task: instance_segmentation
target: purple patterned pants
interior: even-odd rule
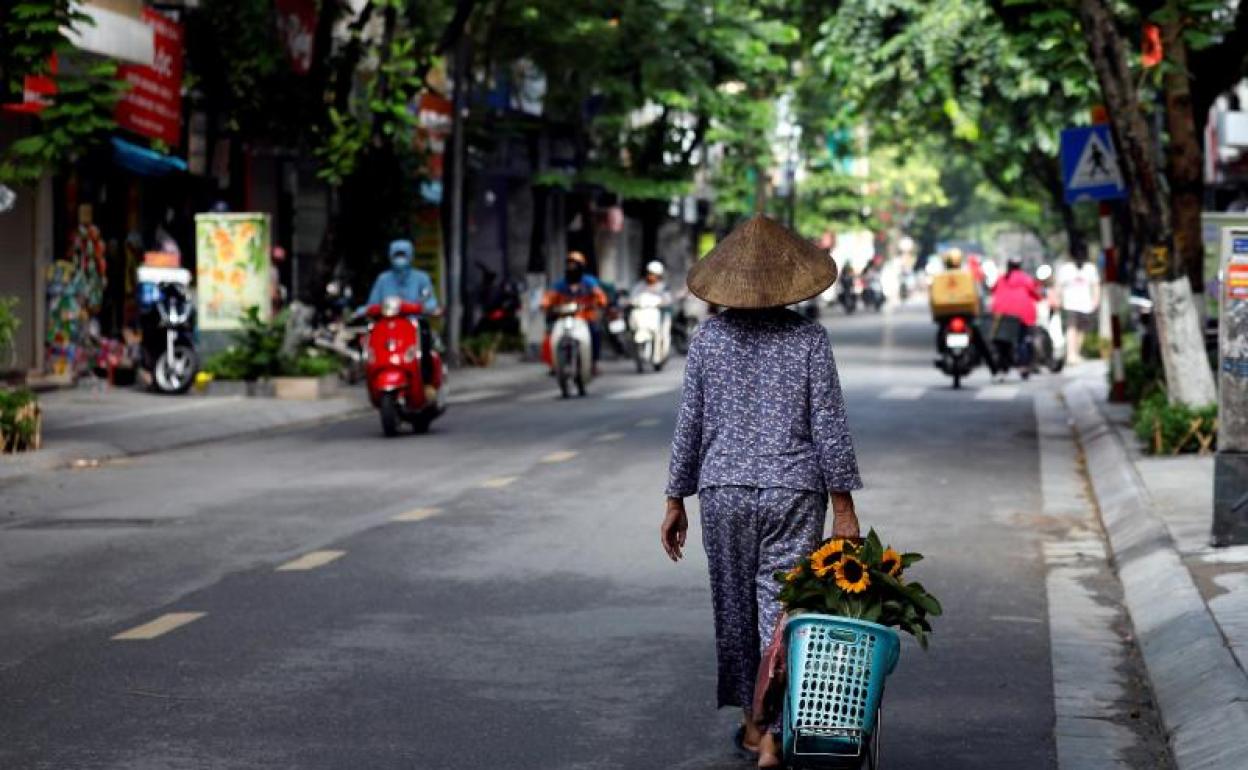
[[[793,489],[722,486],[703,489],[699,494],[704,546],[708,557],[715,621],[718,664],[718,706],[749,707],[753,699],[755,680],[763,646],[769,643],[782,610],[777,598],[780,586],[772,574],[790,569],[798,559],[814,550],[821,541],[827,509],[827,497],[823,494]]]

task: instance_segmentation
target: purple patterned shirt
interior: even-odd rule
[[[684,498],[704,488],[720,486],[780,487],[825,493],[856,490],[862,486],[847,421],[845,406],[827,334],[822,326],[788,310],[739,311],[730,310],[701,325],[691,343],[685,370],[683,391],[672,447],[667,496]]]

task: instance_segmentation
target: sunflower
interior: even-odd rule
[[[791,583],[799,579],[802,573],[802,564],[797,565],[785,574],[785,581]]]
[[[822,578],[832,571],[833,567],[842,557],[846,543],[844,539],[837,538],[825,544],[811,555],[811,568],[815,575]]]
[[[903,567],[901,555],[892,548],[886,548],[880,562],[880,571],[898,579],[901,576]]]
[[[867,569],[860,560],[852,556],[845,555],[833,567],[836,585],[843,590],[849,593],[860,593],[866,590],[871,583]]]

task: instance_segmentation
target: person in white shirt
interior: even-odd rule
[[[1073,261],[1064,263],[1058,270],[1057,281],[1067,340],[1067,360],[1071,363],[1078,363],[1081,359],[1080,353],[1084,335],[1095,327],[1097,310],[1101,299],[1101,284],[1098,268],[1088,261],[1084,254],[1074,255]]]

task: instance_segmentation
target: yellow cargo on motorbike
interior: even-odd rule
[[[980,311],[980,300],[973,276],[969,272],[958,270],[938,274],[933,277],[929,293],[930,304],[933,318],[938,318],[963,314],[978,315]]]

